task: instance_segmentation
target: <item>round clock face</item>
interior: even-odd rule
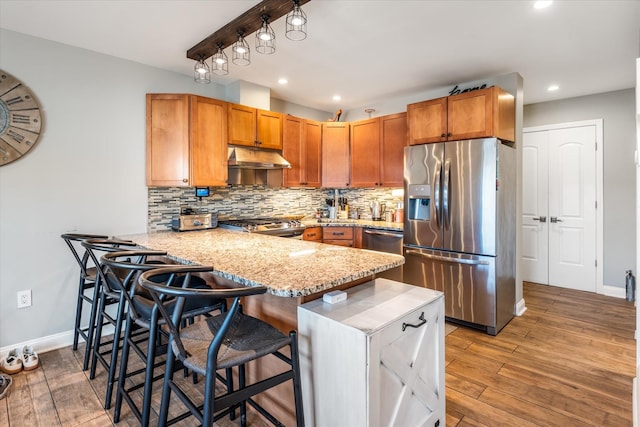
[[[36,143],[40,135],[42,124],[40,107],[31,91],[18,80],[0,69],[0,166],[13,162],[27,153]]]

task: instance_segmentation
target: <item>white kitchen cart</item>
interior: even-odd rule
[[[345,301],[329,304],[321,298],[298,306],[299,351],[301,367],[304,409],[306,425],[320,427],[445,426],[444,313],[444,298],[441,292],[380,278],[346,290],[348,296]]]

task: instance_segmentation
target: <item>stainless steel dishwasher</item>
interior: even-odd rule
[[[403,255],[403,233],[394,231],[374,229],[375,228],[363,228],[362,248],[365,249]],[[376,274],[376,277],[381,277],[402,282],[403,280],[403,267],[401,266]]]

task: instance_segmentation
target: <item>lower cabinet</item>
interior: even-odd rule
[[[323,237],[322,232],[322,227],[308,227],[304,229],[303,236],[302,235],[303,240],[310,241],[322,242]]]
[[[354,237],[353,227],[323,227],[322,231],[323,237],[323,243],[338,245],[344,246],[353,247],[354,243],[353,235]]]
[[[445,424],[444,296],[440,292],[379,278],[347,290],[347,300],[333,304],[325,303],[322,298],[298,306],[299,347],[305,420],[307,426],[437,426]]]

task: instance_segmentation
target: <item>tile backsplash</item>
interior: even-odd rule
[[[219,219],[297,216],[313,215],[318,209],[326,206],[325,199],[334,197],[334,189],[298,188],[276,188],[261,186],[230,186],[226,187],[210,187],[210,197],[203,197],[200,201],[195,195],[195,187],[148,187],[148,232],[171,229],[171,219],[179,214],[182,208],[190,207],[205,212],[217,212]],[[361,212],[369,212],[369,202],[377,198],[391,207],[402,201],[402,196],[392,196],[392,188],[340,189],[340,196],[347,198],[350,209],[359,208]]]

